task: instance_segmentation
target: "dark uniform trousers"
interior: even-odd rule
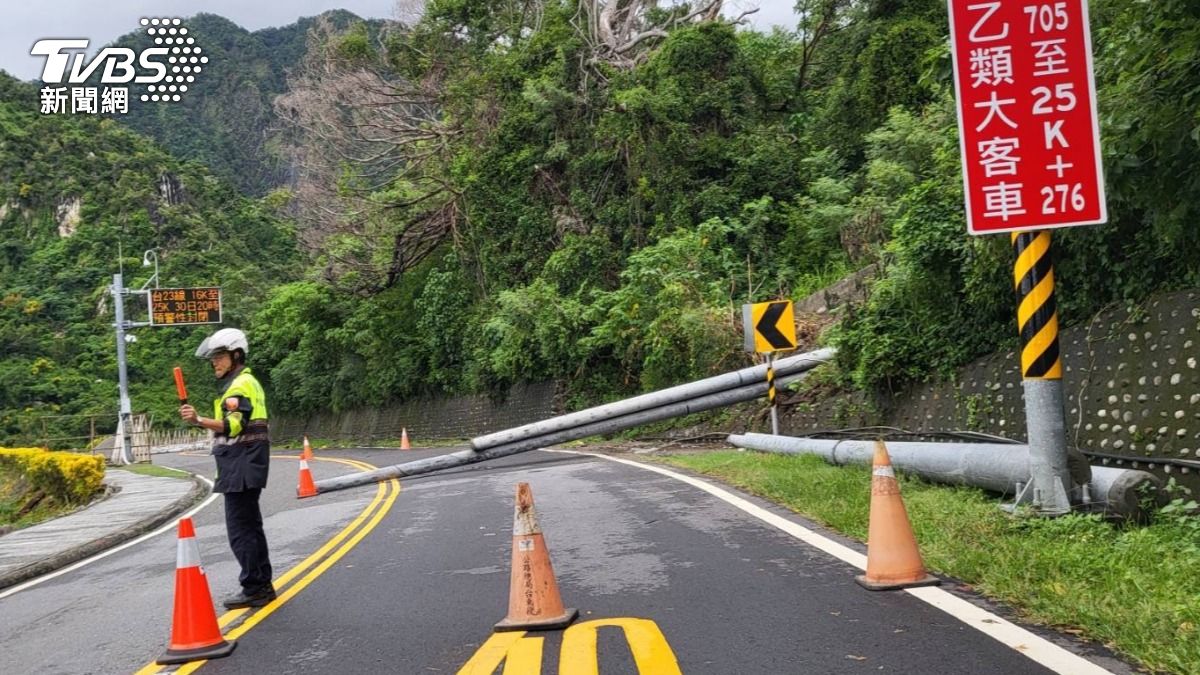
[[[272,588],[272,572],[259,502],[261,490],[256,488],[235,492],[227,492],[224,496],[226,525],[231,548],[241,567],[239,580],[246,595],[254,595]]]

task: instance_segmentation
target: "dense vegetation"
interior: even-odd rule
[[[546,2],[432,0],[412,25],[354,23],[342,14],[313,21],[302,53],[297,27],[247,35],[211,16],[196,23],[235,62],[244,39],[283,45],[259,66],[243,97],[238,73],[214,78],[188,104],[146,109],[131,121],[184,154],[223,166],[253,192],[271,185],[277,168],[247,169],[257,151],[242,125],[265,116],[264,102],[281,87],[277,62],[293,63],[266,143],[290,171],[290,185],[259,202],[243,200],[197,165],[180,163],[112,122],[38,117],[7,83],[0,99],[0,176],[4,202],[0,340],[10,351],[0,368],[0,406],[10,435],[19,410],[111,411],[114,371],[103,291],[119,239],[132,266],[143,248],[162,247],[165,283],[220,283],[226,288],[228,323],[250,328],[256,364],[271,383],[276,413],[369,406],[421,393],[500,392],[518,381],[560,379],[573,405],[705,375],[742,364],[739,304],[782,296],[799,297],[872,262],[883,270],[868,303],[848,313],[830,338],[840,346],[845,383],[874,388],[937,375],[1015,338],[1008,238],[966,235],[943,1],[939,0],[799,0],[798,30],[766,34],[737,28],[709,13],[626,3],[645,12],[616,22],[601,0]],[[1200,146],[1200,16],[1190,2],[1091,2],[1110,224],[1055,233],[1060,307],[1064,321],[1079,321],[1112,302],[1136,303],[1155,290],[1200,284],[1200,178],[1191,169]],[[203,332],[147,331],[131,351],[136,409],[168,410],[167,365]],[[72,237],[58,236],[54,210],[73,196],[82,198],[83,222]],[[155,186],[165,172],[177,177],[189,198],[181,205],[164,206]],[[304,265],[291,256],[291,229],[278,230],[279,212],[294,215]]]
[[[142,251],[158,247],[161,286],[221,284],[224,288],[226,317],[231,324],[245,322],[268,287],[298,276],[299,269],[293,239],[273,214],[274,206],[240,197],[234,188],[195,163],[183,163],[111,120],[85,116],[39,115],[35,88],[0,74],[0,351],[0,439],[33,442],[42,437],[88,434],[87,418],[55,416],[101,414],[98,431],[111,431],[117,399],[112,297],[107,288],[123,263],[128,287],[139,287],[153,271],[142,267]],[[200,400],[212,394],[211,373],[188,352],[206,330],[202,327],[139,329],[129,349],[131,391],[135,410],[153,412],[159,421],[171,418],[176,403],[170,366],[182,362]],[[127,319],[146,321],[145,300],[130,297],[126,302]]]
[[[512,382],[552,378],[568,381],[574,403],[705,375],[740,364],[738,304],[780,296],[799,297],[843,273],[877,261],[884,272],[867,304],[848,314],[834,334],[848,382],[868,388],[934,376],[1015,338],[1010,245],[1005,236],[971,237],[965,233],[945,12],[940,0],[799,2],[800,31],[767,35],[712,21],[684,24],[617,56],[590,31],[587,9],[605,3],[545,2],[540,12],[524,12],[520,2],[431,1],[421,22],[371,41],[355,30],[327,35],[278,107],[309,150],[302,164],[333,187],[311,200],[302,170],[296,196],[301,203],[338,204],[354,218],[301,217],[302,232],[319,260],[320,275],[277,289],[256,323],[282,403],[294,411],[369,405],[423,391],[501,391]],[[1198,150],[1200,16],[1182,0],[1143,4],[1103,0],[1092,4],[1111,223],[1055,234],[1062,318],[1077,322],[1111,302],[1136,302],[1156,289],[1200,283],[1200,235],[1194,226],[1200,182],[1187,168]],[[332,131],[338,119],[393,130],[395,170],[388,172],[335,159],[370,145]],[[369,82],[403,100],[426,100],[403,123],[371,114],[371,94],[347,95],[345,82]],[[341,150],[322,166],[310,151],[324,143]],[[332,100],[331,109],[303,114],[298,101]]]

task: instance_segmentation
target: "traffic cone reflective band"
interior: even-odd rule
[[[520,483],[517,487],[514,521],[509,608],[506,618],[494,626],[496,631],[525,630],[551,630],[566,627],[579,615],[576,608],[564,608],[556,581],[543,535],[537,523],[531,490],[528,483]]]
[[[405,450],[411,449],[409,438],[407,434],[406,428],[402,428],[402,432],[400,449]]]
[[[866,574],[855,577],[858,583],[869,590],[883,590],[940,584],[940,580],[927,573],[920,554],[885,445],[882,441],[876,441],[873,468]]]
[[[313,454],[312,449],[307,436],[303,436],[303,448],[301,456],[301,459],[308,460],[313,458]]]
[[[305,498],[315,496],[318,494],[311,472],[306,459],[300,458],[299,479],[297,493],[299,498]]]
[[[206,577],[201,563],[191,518],[183,518],[179,523],[174,607],[171,638],[167,650],[155,663],[162,665],[176,664],[228,656],[236,648],[236,642],[225,640],[221,634]]]

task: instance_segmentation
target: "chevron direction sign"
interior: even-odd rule
[[[774,301],[765,303],[743,304],[743,323],[745,334],[745,351],[750,352],[769,353],[779,351],[795,350],[797,345],[793,305],[791,301]]]

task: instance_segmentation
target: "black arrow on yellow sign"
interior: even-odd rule
[[[742,305],[743,317],[745,351],[753,353],[773,353],[779,351],[795,350],[797,344],[795,328],[794,310],[791,302],[785,300]]]
[[[795,338],[781,332],[778,325],[787,310],[791,309],[791,303],[787,301],[770,302],[755,326],[755,331],[760,336],[775,350],[783,350],[796,349]],[[787,333],[794,335],[794,328]]]

